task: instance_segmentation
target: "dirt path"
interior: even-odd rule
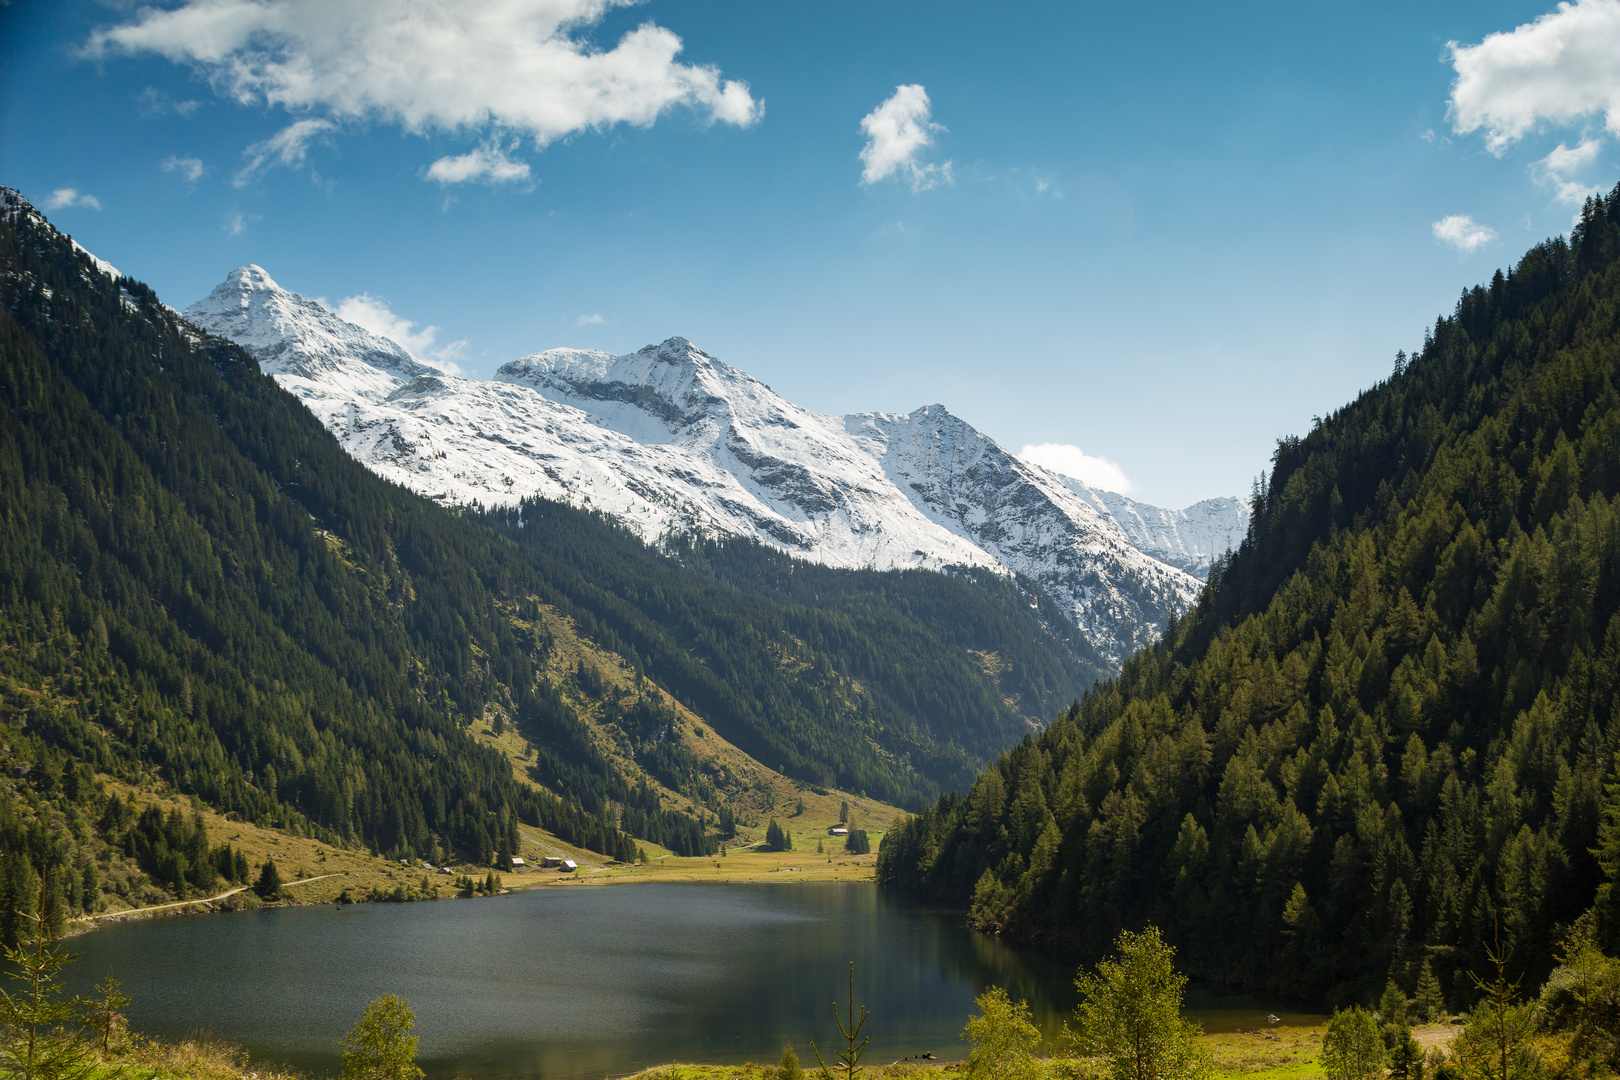
[[[197,905],[203,905],[222,900],[248,889],[249,885],[242,885],[211,897],[194,899],[144,907],[84,916],[74,921],[92,922],[102,919],[124,916],[136,916],[165,910]],[[326,874],[284,883],[282,888],[288,888],[337,876],[342,874]]]

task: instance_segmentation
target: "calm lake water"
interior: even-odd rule
[[[387,992],[407,998],[416,1012],[420,1060],[430,1078],[592,1080],[674,1060],[717,1062],[774,1061],[789,1041],[809,1060],[812,1039],[826,1053],[837,1037],[830,1003],[847,999],[848,961],[856,961],[856,999],[871,1006],[869,1064],[926,1051],[951,1059],[965,1053],[959,1035],[977,993],[992,983],[1029,1002],[1044,1030],[1054,1034],[1075,1004],[1072,967],[1042,953],[1015,949],[962,927],[960,913],[933,909],[862,883],[774,885],[656,884],[550,889],[484,900],[296,908],[152,920],[115,926],[71,940],[75,991],[112,972],[136,999],[128,1014],[135,1029],[169,1039],[200,1031],[244,1045],[255,1056],[319,1075],[339,1072],[338,1046],[369,1000]],[[1256,1027],[1269,1009],[1255,1000],[1225,998],[1190,1001],[1209,1030]]]

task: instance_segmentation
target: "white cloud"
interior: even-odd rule
[[[920,152],[933,144],[935,132],[946,131],[944,127],[932,121],[930,100],[922,84],[908,84],[897,87],[894,94],[861,120],[860,126],[868,141],[859,156],[863,164],[862,183],[869,186],[899,172],[908,178],[914,192],[930,189],[940,182],[952,182],[952,163],[924,164],[919,161]]]
[[[338,316],[371,332],[394,341],[416,356],[431,363],[449,375],[460,376],[464,372],[457,361],[465,358],[467,347],[466,340],[452,341],[443,346],[435,346],[440,328],[431,325],[418,328],[416,323],[392,312],[386,301],[365,293],[343,299],[334,310]]]
[[[1461,253],[1471,253],[1497,238],[1496,232],[1490,227],[1477,223],[1469,215],[1451,215],[1433,223],[1433,235],[1439,240],[1452,246]]]
[[[148,86],[137,98],[141,111],[147,115],[156,116],[172,113],[188,118],[201,106],[202,102],[194,100],[177,100],[165,92]]]
[[[181,157],[170,155],[162,164],[163,171],[179,173],[182,179],[189,183],[194,183],[207,171],[205,165],[200,159],[192,157]]]
[[[511,160],[497,143],[486,143],[463,155],[442,157],[431,164],[426,173],[427,178],[438,182],[442,185],[479,181],[492,184],[525,181],[530,177],[530,167],[526,162]]]
[[[398,124],[410,132],[506,131],[529,135],[538,147],[577,132],[626,124],[647,127],[673,107],[690,106],[708,121],[747,127],[762,118],[763,106],[740,81],[724,80],[716,67],[677,63],[683,45],[678,35],[649,21],[624,35],[613,48],[599,48],[584,35],[611,10],[634,0],[484,0],[478,3],[445,3],[440,0],[184,0],[174,7],[146,7],[129,21],[94,32],[84,50],[89,55],[152,53],[199,70],[220,94],[238,102],[284,108],[308,124],[375,120]],[[434,163],[441,173],[458,169],[453,158]],[[256,167],[271,158],[255,147]]]
[[[233,186],[244,187],[277,163],[295,169],[304,163],[310,143],[334,130],[336,125],[324,119],[304,119],[292,123],[267,140],[250,145],[244,152],[249,161],[233,175]]]
[[[578,326],[583,327],[589,325],[601,325],[605,323],[604,317],[599,313],[593,313],[591,314],[582,314],[577,318],[576,322]]]
[[[246,230],[249,218],[239,212],[232,212],[225,217],[224,228],[227,236],[234,237]]]
[[[1465,46],[1452,41],[1448,46],[1456,75],[1447,112],[1456,132],[1464,134],[1484,129],[1488,149],[1499,155],[1541,121],[1563,124],[1602,114],[1608,129],[1620,135],[1620,0],[1575,0],[1513,30],[1491,34],[1477,45]]]
[[[1561,142],[1555,149],[1533,166],[1532,171],[1538,181],[1544,185],[1553,188],[1558,201],[1577,207],[1583,206],[1588,197],[1598,194],[1602,191],[1600,186],[1581,184],[1574,175],[1596,160],[1601,150],[1601,142],[1596,139],[1584,139],[1572,149]]]
[[[45,202],[47,210],[56,210],[73,207],[83,207],[91,209],[100,210],[101,206],[98,199],[94,196],[80,191],[72,187],[56,188]]]
[[[1105,458],[1089,455],[1074,445],[1051,443],[1025,445],[1017,455],[1021,459],[1078,480],[1090,487],[1128,495],[1135,487],[1118,464]]]

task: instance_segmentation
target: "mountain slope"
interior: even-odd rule
[[[284,386],[304,400],[352,454],[380,473],[447,504],[507,505],[537,495],[606,511],[647,539],[693,531],[754,539],[818,563],[847,568],[986,567],[1027,576],[1056,598],[1107,664],[1116,664],[1193,601],[1198,581],[1134,547],[1121,522],[1177,563],[1201,570],[1242,533],[1241,511],[1202,512],[1199,535],[1184,515],[1144,508],[1156,531],[1115,496],[1112,502],[1012,456],[937,405],[909,415],[821,416],[787,402],[763,384],[677,337],[626,356],[557,348],[508,363],[487,383],[408,368],[387,356],[385,344],[355,326],[340,333],[326,308],[277,287],[260,268],[244,266],[186,313],[198,325],[244,344]],[[333,342],[353,342],[343,363],[333,362]],[[378,353],[385,360],[368,375],[362,371]]]
[[[198,334],[139,283],[99,267],[13,192],[0,189],[0,510],[7,531],[0,557],[0,709],[10,761],[28,768],[35,795],[91,798],[87,769],[137,782],[154,777],[227,813],[389,853],[486,859],[511,842],[520,820],[600,851],[614,851],[625,831],[689,853],[713,844],[712,817],[732,794],[712,783],[704,796],[662,702],[665,692],[721,735],[799,781],[907,803],[969,780],[979,764],[1086,689],[1098,670],[1060,614],[1008,579],[928,574],[918,578],[824,570],[814,599],[769,587],[794,568],[784,555],[737,546],[698,572],[595,514],[558,504],[527,503],[525,521],[443,508],[377,476],[349,456],[313,415],[235,344]],[[563,618],[642,675],[644,691],[581,704],[572,671],[558,671],[547,620]],[[515,725],[535,747],[522,775],[467,735],[474,724]],[[605,753],[600,717],[629,756]],[[0,860],[22,853],[0,835]],[[36,845],[33,865],[58,857]]]
[[[1620,940],[1620,345],[1620,188],[1589,205],[1570,239],[1546,242],[1488,285],[1468,290],[1409,365],[1300,437],[1281,442],[1242,549],[1215,567],[1198,607],[1065,717],[997,762],[964,797],[949,796],[890,837],[880,857],[881,877],[969,905],[975,923],[1023,939],[1055,939],[1097,953],[1120,927],[1155,920],[1177,940],[1180,957],[1204,974],[1297,995],[1371,1001],[1391,978],[1409,993],[1428,964],[1459,1008],[1476,996],[1470,974],[1490,975],[1486,946],[1505,949],[1513,976],[1546,977],[1560,930],[1595,904],[1602,935]]]
[[[1221,497],[1204,500],[1180,510],[1165,509],[1134,501],[1123,495],[1089,487],[1077,480],[1065,477],[1064,482],[1072,491],[1089,501],[1118,526],[1134,547],[1153,558],[1181,569],[1201,579],[1206,579],[1214,562],[1228,552],[1237,548],[1247,532],[1251,515],[1248,504],[1236,497]]]

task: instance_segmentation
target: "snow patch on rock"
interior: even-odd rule
[[[453,377],[423,363],[396,343],[348,323],[318,303],[282,289],[262,268],[246,265],[184,314],[198,326],[242,345],[280,384],[305,402],[352,455],[382,475],[447,504],[505,505],[536,495],[608,512],[650,541],[675,530],[747,537],[828,566],[876,568],[978,566],[1029,576],[1062,605],[1103,656],[1116,665],[1194,601],[1210,560],[1224,550],[1237,517],[1224,499],[1166,512],[1090,489],[1021,460],[937,404],[906,414],[819,415],[787,401],[759,381],[677,337],[620,357],[596,350],[550,349],[505,364],[489,382]]]

